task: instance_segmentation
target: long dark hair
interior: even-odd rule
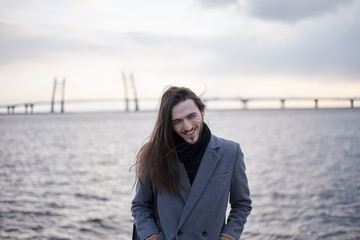
[[[161,100],[156,123],[148,142],[143,145],[136,156],[136,164],[135,162],[137,180],[143,185],[142,179],[149,177],[152,183],[158,190],[160,194],[165,189],[171,193],[175,194],[179,192],[179,179],[181,174],[179,162],[174,142],[174,133],[172,121],[172,108],[179,103],[189,99],[192,99],[201,112],[204,111],[206,106],[196,94],[188,88],[182,87],[168,86],[164,91]]]

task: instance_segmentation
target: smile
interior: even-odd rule
[[[191,130],[187,132],[185,131],[182,133],[186,135],[191,135],[196,131],[196,127],[194,130],[194,128]]]

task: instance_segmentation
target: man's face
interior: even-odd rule
[[[173,107],[172,112],[172,119],[173,127],[174,131],[186,141],[191,144],[193,144],[197,142],[203,126],[203,121],[204,111],[200,112],[194,101],[192,99],[188,99],[179,103]]]

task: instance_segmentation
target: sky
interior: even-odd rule
[[[46,0],[0,0],[0,104],[34,101],[50,100],[55,77],[60,82],[66,78],[65,99],[121,98],[125,97],[122,75],[133,74],[138,96],[142,98],[158,98],[167,85],[187,86],[206,97],[360,97],[360,0],[184,0],[180,1],[166,0],[64,0],[60,1]],[[130,90],[129,97],[134,96]]]

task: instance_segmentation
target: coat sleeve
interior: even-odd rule
[[[137,233],[141,240],[145,239],[150,236],[154,234],[158,234],[159,230],[155,222],[154,203],[154,196],[151,183],[148,179],[147,181],[143,181],[144,185],[140,184],[140,182],[137,182],[136,189],[136,193],[131,206],[132,215],[134,218],[134,222],[136,226]]]
[[[233,172],[230,189],[230,203],[231,209],[227,221],[226,225],[223,227],[222,232],[231,236],[235,239],[240,239],[241,234],[243,231],[247,218],[250,213],[252,208],[251,205],[250,193],[247,178],[245,171],[245,165],[242,152],[238,143],[237,145],[237,151],[234,169],[233,168]]]

